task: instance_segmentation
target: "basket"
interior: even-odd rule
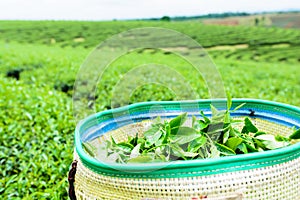
[[[116,140],[120,141],[126,138],[128,134],[136,134],[136,130],[144,130],[152,119],[159,115],[165,118],[172,118],[183,112],[187,112],[189,116],[194,115],[199,117],[199,111],[203,110],[205,114],[210,115],[210,103],[226,109],[226,100],[197,100],[193,101],[151,102],[134,104],[129,106],[110,110],[98,113],[87,118],[79,123],[75,132],[75,141],[76,147],[74,152],[73,175],[74,189],[70,188],[71,198],[84,199],[182,199],[264,199],[298,199],[300,195],[300,143],[279,149],[262,152],[211,159],[205,159],[182,161],[177,161],[166,163],[132,164],[111,164],[103,163],[91,157],[83,150],[82,141],[102,142],[112,135]],[[236,118],[248,115],[260,130],[270,133],[286,135],[291,135],[293,128],[300,128],[300,108],[275,102],[251,99],[233,99],[233,106],[237,106],[244,102],[246,105],[231,115]]]

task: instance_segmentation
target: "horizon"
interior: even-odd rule
[[[104,21],[102,22],[109,21],[121,21],[150,20],[148,21],[155,20],[160,20],[161,18],[166,16],[171,18],[172,21],[172,19],[181,18],[186,18],[201,17],[205,17],[202,19],[206,19],[205,16],[212,15],[216,15],[220,14],[220,15],[229,13],[236,14],[241,14],[243,13],[248,14],[245,16],[240,15],[232,16],[227,16],[230,17],[245,17],[252,15],[272,14],[277,14],[296,13],[300,13],[300,10],[296,10],[290,9],[292,10],[280,10],[270,11],[250,12],[229,12],[215,13],[211,13],[195,15],[184,15],[186,16],[180,15],[171,16],[165,15],[157,17],[141,18],[115,19],[100,20],[96,19],[0,19],[0,21],[96,21],[94,22],[100,21]],[[216,17],[211,17],[212,18],[218,18]],[[223,18],[227,18],[225,17],[220,17]],[[209,17],[207,17],[207,18],[211,18]]]

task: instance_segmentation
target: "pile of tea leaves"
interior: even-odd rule
[[[180,160],[187,160],[213,158],[258,152],[276,149],[288,146],[295,142],[295,140],[300,139],[300,129],[295,131],[288,137],[281,135],[270,134],[259,130],[253,123],[249,117],[245,117],[242,119],[233,119],[230,114],[245,105],[242,104],[231,110],[232,102],[228,99],[226,111],[220,111],[211,104],[212,118],[208,118],[202,111],[200,113],[203,118],[199,119],[192,115],[192,126],[185,126],[184,124],[188,117],[186,112],[169,121],[162,121],[159,116],[154,120],[150,128],[143,133],[143,137],[138,137],[138,132],[135,137],[129,136],[126,141],[116,142],[113,137],[102,144],[103,150],[100,154],[104,160],[111,162],[124,163],[166,162]],[[82,144],[84,148],[91,156],[99,158],[99,153],[94,146],[87,142]]]

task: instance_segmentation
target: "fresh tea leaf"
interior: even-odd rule
[[[245,103],[240,104],[239,106],[235,107],[235,109],[231,112],[234,112],[238,110],[244,106],[245,105],[247,104]]]
[[[173,119],[169,122],[171,129],[177,127],[181,126],[186,120],[187,118],[187,113],[184,113],[180,115]]]
[[[116,148],[124,152],[128,153],[132,152],[130,151],[135,147],[129,143],[125,142],[121,142],[116,144]]]
[[[128,162],[129,163],[148,163],[154,160],[151,156],[139,155],[141,156],[138,156],[134,158],[129,159]]]
[[[84,149],[90,156],[95,157],[95,152],[96,148],[94,146],[87,142],[82,142],[82,145]]]
[[[230,148],[222,144],[217,143],[215,144],[217,148],[217,149],[221,154],[226,156],[235,155],[236,153]]]
[[[248,151],[247,147],[245,143],[242,143],[238,145],[237,148],[239,150],[245,154],[249,153],[248,152]]]
[[[194,140],[202,136],[195,130],[195,129],[187,127],[180,127],[177,134],[171,137],[172,143],[176,143],[180,145],[185,144]]]
[[[190,142],[187,149],[190,152],[194,152],[194,153],[198,151],[207,141],[207,138],[204,136],[202,136]]]
[[[267,134],[265,132],[259,131],[255,133],[254,136],[254,137],[258,137],[256,136]]]
[[[245,126],[249,132],[255,133],[259,131],[258,130],[256,126],[254,126],[250,119],[247,117],[246,117],[244,121],[245,122]]]
[[[219,114],[219,110],[211,104],[210,106],[212,114],[212,116],[214,116],[218,114]]]
[[[300,129],[297,130],[292,134],[288,137],[291,139],[300,139]]]
[[[232,98],[230,94],[229,93],[228,91],[227,93],[227,110],[229,111],[232,105]]]
[[[229,137],[230,133],[230,131],[226,131],[223,136],[223,143],[224,145],[227,141]]]
[[[200,111],[200,113],[204,120],[206,124],[209,124],[211,122],[209,118],[205,116],[204,112],[202,111]]]
[[[255,138],[259,139],[265,146],[265,148],[273,150],[271,149],[274,149],[281,148],[289,145],[289,142],[283,141],[278,141],[276,140],[274,135],[264,134],[266,135],[260,135]]]
[[[169,145],[171,148],[172,152],[174,156],[186,159],[186,157],[194,157],[198,155],[198,153],[188,152],[184,151],[178,144],[173,143]]]
[[[239,144],[240,145],[243,141],[243,139],[234,137],[232,137],[228,139],[226,143],[226,146],[230,148],[234,151],[235,151]]]
[[[187,113],[184,113],[180,115],[170,121],[169,124],[171,130],[171,134],[177,134],[178,130],[179,127],[186,121],[187,117]]]
[[[281,135],[276,135],[275,138],[276,141],[284,141],[288,142],[292,139],[288,138],[287,138]]]
[[[146,148],[149,147],[158,141],[162,134],[162,133],[159,127],[154,126],[154,127],[151,128],[145,132],[144,131],[144,136],[146,140],[145,146]]]
[[[137,144],[132,150],[130,155],[130,159],[138,157],[140,154],[139,150],[140,151],[141,144]]]

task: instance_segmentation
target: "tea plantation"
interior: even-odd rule
[[[76,124],[73,117],[72,100],[73,87],[77,72],[87,56],[100,42],[117,33],[134,28],[147,27],[162,27],[176,30],[186,34],[197,41],[205,48],[221,74],[225,88],[235,98],[257,98],[276,101],[300,106],[300,30],[296,29],[267,28],[261,27],[204,25],[198,22],[168,22],[124,21],[102,22],[44,21],[0,21],[0,173],[1,177],[0,188],[0,199],[67,199],[67,175],[69,167],[72,161],[73,146],[73,134]],[[189,64],[174,54],[153,50],[139,50],[125,55],[113,62],[103,76],[97,87],[95,106],[98,111],[112,108],[111,101],[114,94],[114,87],[127,71],[141,65],[156,61],[163,65],[171,66],[179,72],[196,93],[197,98],[210,98],[204,79],[193,72]],[[143,101],[160,100],[175,100],[179,98],[166,87],[156,84],[150,84],[138,88],[131,93],[129,102],[122,101],[118,102],[117,106]],[[180,81],[179,77],[168,77],[168,73],[162,76],[172,84],[176,84]],[[125,96],[128,91],[124,90],[118,96]]]

